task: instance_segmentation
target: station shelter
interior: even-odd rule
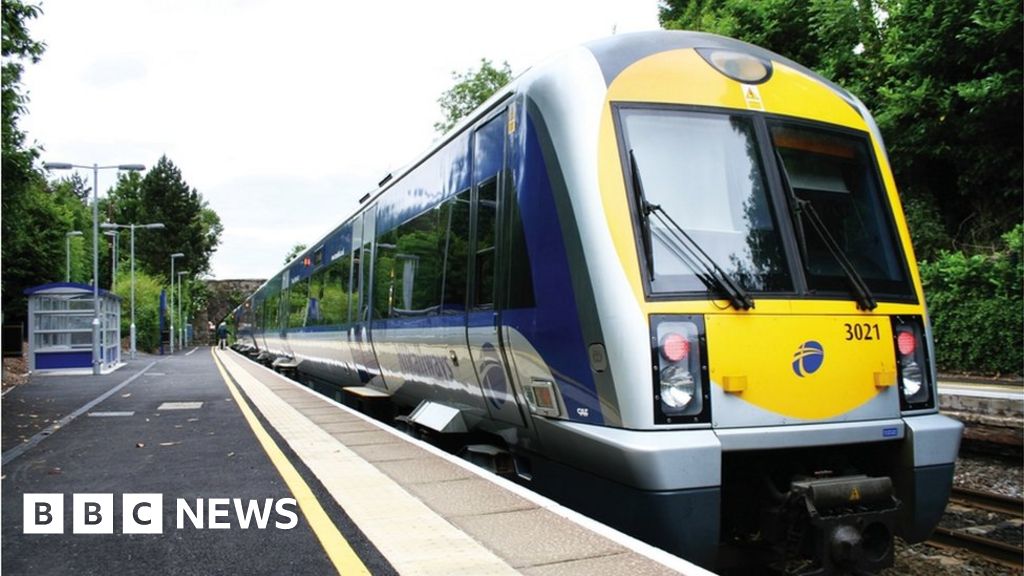
[[[93,339],[92,325],[95,312],[92,286],[78,283],[52,283],[25,289],[28,302],[29,369],[33,371],[42,370],[92,369]],[[121,366],[120,328],[121,298],[108,291],[99,289],[100,348],[100,372],[108,372]]]

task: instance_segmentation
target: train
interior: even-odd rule
[[[963,425],[938,413],[933,337],[908,229],[880,132],[865,104],[839,86],[785,57],[741,41],[699,32],[653,31],[612,36],[571,49],[524,72],[459,123],[422,156],[386,177],[359,201],[358,209],[269,279],[230,314],[235,348],[353,406],[378,414],[648,543],[722,573],[824,574],[878,571],[893,562],[894,537],[913,543],[926,539],[942,515],[950,490]]]

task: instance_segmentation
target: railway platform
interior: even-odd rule
[[[99,376],[36,376],[2,398],[2,563],[5,574],[433,574],[710,574],[698,567],[631,538],[327,399],[230,351],[196,348],[169,357],[140,357],[116,372]]]

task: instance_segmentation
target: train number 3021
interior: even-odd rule
[[[845,333],[845,340],[850,341],[854,340],[861,341],[880,340],[880,332],[878,324],[872,323],[844,323]]]

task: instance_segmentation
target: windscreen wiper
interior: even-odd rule
[[[646,200],[639,171],[634,152],[629,150],[630,164],[635,195],[640,214],[641,230],[647,266],[652,280],[654,273],[650,218],[652,214],[665,226],[659,237],[674,254],[694,271],[695,276],[711,290],[724,294],[735,309],[747,310],[754,307],[754,302],[743,288],[712,259],[700,246],[661,206],[652,204]]]
[[[805,218],[815,232],[825,245],[828,251],[843,271],[849,281],[859,309],[869,311],[873,310],[878,306],[869,288],[852,263],[830,233],[811,202],[797,196],[791,184],[781,153],[776,149],[775,154],[784,187],[791,201],[797,225],[797,236],[801,252],[806,265],[809,261],[804,234],[803,222]]]
[[[654,271],[652,238],[649,217],[649,213],[646,209],[647,204],[639,171],[634,152],[631,148],[629,152],[630,167],[636,206],[638,207],[641,239],[643,246],[647,272],[650,280],[654,280]]]

